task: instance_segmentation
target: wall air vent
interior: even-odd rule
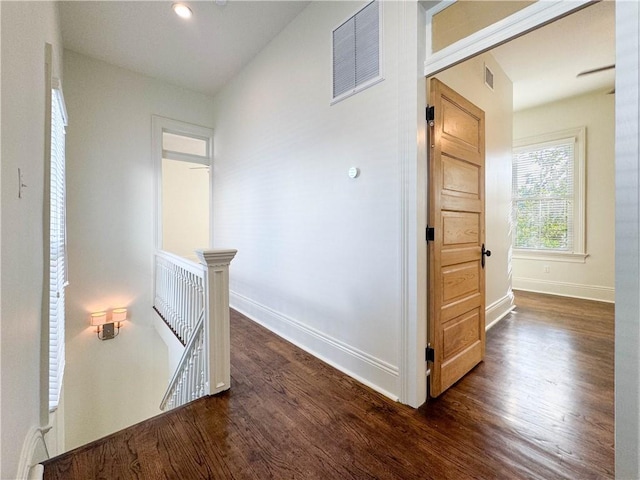
[[[381,71],[381,6],[379,0],[374,0],[333,30],[332,36],[333,42],[333,102],[341,100],[382,80]]]
[[[485,64],[484,67],[484,80],[485,84],[489,89],[493,91],[494,89],[494,75],[491,69]]]

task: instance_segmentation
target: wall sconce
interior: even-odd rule
[[[105,311],[91,313],[90,320],[91,325],[97,327],[96,330],[97,335],[100,340],[106,340],[111,339],[118,335],[121,326],[121,322],[127,320],[127,308],[118,308],[111,311],[111,314],[109,318],[109,312]]]

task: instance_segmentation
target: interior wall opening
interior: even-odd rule
[[[154,116],[154,145],[158,182],[157,225],[157,248],[182,257],[197,261],[195,250],[210,248],[212,241],[212,173],[211,175],[213,134],[212,129]]]
[[[615,5],[611,2],[602,2],[576,12],[552,23],[433,75],[486,111],[486,242],[493,255],[487,262],[486,291],[487,323],[489,327],[503,315],[505,309],[496,309],[497,318],[492,317],[492,307],[504,306],[513,289],[517,289],[608,302],[614,300],[615,190],[614,85],[615,69],[606,67],[615,63]],[[529,252],[513,249],[514,229],[512,203],[512,150],[517,141],[529,136],[553,134],[558,131],[582,127],[586,130],[585,220],[585,253],[581,259],[564,257],[548,252]],[[486,85],[487,70],[491,70],[493,85]]]

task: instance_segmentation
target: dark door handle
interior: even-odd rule
[[[491,251],[486,249],[484,244],[482,244],[481,253],[481,265],[483,269],[485,266],[485,256],[488,257],[492,256],[491,255]]]

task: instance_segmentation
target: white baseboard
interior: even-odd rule
[[[563,282],[539,280],[540,279],[520,278],[514,277],[512,282],[514,290],[519,290],[556,295],[611,303],[615,303],[615,290],[611,287],[596,286]]]
[[[399,368],[389,364],[337,339],[331,337],[295,319],[291,318],[235,292],[230,291],[230,306],[249,318],[337,369],[393,400],[398,401],[399,383]]]
[[[515,308],[514,301],[514,297],[511,290],[507,295],[486,307],[485,320],[485,330],[488,330],[494,326],[511,312]]]

